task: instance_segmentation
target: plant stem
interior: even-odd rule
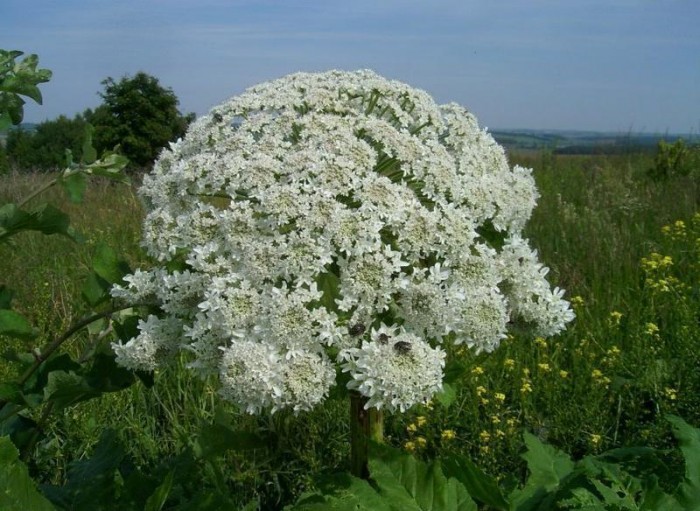
[[[17,207],[20,208],[30,201],[34,198],[43,193],[55,185],[59,181],[54,178],[46,184],[33,192],[26,197],[18,203]]]
[[[351,471],[353,475],[365,479],[369,479],[368,462],[369,444],[372,442],[383,443],[383,412],[374,408],[365,409],[367,399],[356,392],[350,392],[350,399],[351,459]]]
[[[110,316],[116,312],[131,308],[143,306],[147,306],[150,304],[130,304],[125,306],[121,306],[97,313],[76,323],[60,336],[49,342],[41,351],[35,352],[35,361],[24,373],[17,382],[22,386],[50,355],[60,347],[63,343],[80,330],[92,323],[100,319]]]

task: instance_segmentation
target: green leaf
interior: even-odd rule
[[[321,493],[314,493],[302,495],[293,506],[286,507],[285,511],[390,511],[394,509],[387,500],[382,498],[368,482],[345,473],[341,473],[322,478],[317,484]]]
[[[110,296],[109,293],[111,286],[107,281],[100,277],[96,273],[92,273],[87,276],[81,290],[81,295],[88,305],[94,307],[108,300]]]
[[[94,163],[97,159],[97,154],[96,150],[93,146],[93,136],[95,129],[91,124],[87,123],[86,122],[83,140],[82,150],[82,154],[81,163],[88,165]]]
[[[85,173],[106,177],[113,180],[127,184],[130,184],[130,179],[125,175],[122,172],[129,162],[127,158],[121,155],[114,153],[106,153],[102,158],[86,166],[83,170]]]
[[[73,511],[95,511],[97,503],[116,503],[118,487],[115,474],[125,456],[124,450],[113,430],[108,429],[102,435],[91,457],[74,463],[69,468],[67,472],[67,483],[63,486],[42,486],[43,493],[55,504],[64,509],[69,509]],[[116,505],[115,510],[120,508]]]
[[[97,247],[93,260],[93,269],[97,275],[109,283],[112,284],[120,282],[123,276],[130,272],[128,264],[118,258],[116,251],[104,243],[100,243]]]
[[[101,393],[118,391],[126,389],[135,382],[135,377],[133,372],[124,368],[116,363],[116,357],[111,351],[108,353],[99,353],[95,355],[89,370],[84,375],[85,380],[91,388]]]
[[[528,482],[545,487],[548,491],[556,488],[564,477],[570,473],[574,468],[574,463],[566,454],[549,445],[544,444],[535,436],[525,431],[524,436],[524,440],[528,450],[523,456],[527,463],[531,473]]]
[[[665,418],[671,423],[672,427],[673,433],[677,440],[685,461],[685,477],[678,490],[677,496],[678,502],[687,509],[697,509],[697,505],[700,501],[700,429],[692,427],[679,417],[673,415],[669,415]]]
[[[647,486],[639,506],[639,511],[683,511],[683,508],[674,497],[664,492],[660,487],[656,476],[650,476],[651,484],[647,481]]]
[[[0,335],[5,335],[11,337],[28,340],[36,337],[36,332],[25,318],[18,313],[8,309],[0,309]]]
[[[500,489],[496,480],[489,476],[480,469],[467,458],[463,456],[454,455],[442,460],[445,474],[450,477],[454,478],[464,485],[471,497],[480,502],[492,508],[506,511],[511,508]]]
[[[8,403],[0,409],[0,436],[4,436],[8,435],[15,446],[21,450],[26,448],[33,440],[39,432],[36,421],[18,414],[25,407],[12,403]]]
[[[55,509],[47,499],[38,491],[34,482],[29,476],[27,467],[19,459],[19,453],[8,437],[0,437],[0,508],[4,511],[55,511]]]
[[[443,382],[442,390],[434,396],[434,399],[438,401],[443,407],[448,408],[455,401],[457,396],[456,391],[452,385]]]
[[[381,495],[391,504],[392,508],[403,511],[414,510],[437,510],[448,509],[458,511],[476,511],[477,507],[462,484],[453,478],[448,479],[442,471],[439,461],[427,465],[408,455],[382,445],[372,444],[370,449],[369,472]]]
[[[531,474],[523,489],[517,489],[510,494],[509,499],[513,507],[522,511],[529,510],[541,509],[540,503],[546,498],[553,498],[552,494],[559,486],[562,480],[574,470],[574,464],[567,455],[551,446],[543,444],[538,438],[525,431],[524,438],[527,450],[522,456],[526,461]]]
[[[166,476],[163,482],[157,487],[153,493],[147,500],[143,511],[160,511],[164,505],[173,486],[175,472],[173,468]]]
[[[70,220],[68,215],[51,205],[44,203],[30,212],[19,209],[15,204],[9,203],[0,208],[0,241],[8,237],[21,231],[30,230],[38,231],[48,235],[55,234],[62,234],[75,239],[75,235],[70,228]]]
[[[51,401],[54,405],[55,411],[59,411],[73,404],[93,398],[100,395],[100,392],[89,385],[85,378],[73,372],[57,371],[52,371],[48,376],[48,380],[44,390],[44,401]]]
[[[60,180],[60,183],[67,195],[70,201],[74,203],[81,203],[87,186],[87,180],[85,175],[81,172],[76,172],[70,174]]]
[[[9,402],[19,404],[25,404],[22,396],[22,390],[21,386],[15,383],[9,382],[0,382],[0,401],[5,402]]]

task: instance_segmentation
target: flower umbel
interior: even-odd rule
[[[186,136],[163,153],[139,190],[147,211],[142,244],[158,264],[147,272],[138,270],[112,292],[117,299],[147,299],[159,304],[163,317],[142,322],[139,335],[127,343],[114,345],[120,363],[128,367],[152,370],[179,350],[190,353],[190,366],[203,375],[219,374],[222,396],[251,413],[280,409],[307,410],[325,400],[339,367],[351,377],[348,387],[363,395],[369,407],[403,411],[417,403],[426,403],[441,389],[446,341],[479,351],[491,351],[506,337],[508,325],[529,326],[536,336],[557,334],[574,316],[561,290],[550,286],[543,267],[521,232],[538,198],[530,169],[509,166],[503,150],[467,110],[455,104],[438,105],[424,92],[368,71],[300,73],[258,85],[218,106],[191,125]]]

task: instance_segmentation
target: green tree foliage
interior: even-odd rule
[[[20,128],[10,131],[7,136],[7,149],[9,160],[13,166],[24,169],[53,170],[64,167],[66,163],[65,150],[70,149],[73,154],[81,154],[81,147],[86,123],[85,116],[90,115],[89,111],[84,115],[79,114],[71,119],[62,115],[55,119],[46,121],[37,125],[34,131],[27,131]]]
[[[657,152],[654,158],[654,166],[648,170],[648,174],[652,179],[657,181],[679,176],[687,176],[693,171],[697,172],[698,167],[700,164],[700,147],[687,145],[683,139],[679,139],[671,144],[662,139],[658,143],[657,148]]]
[[[124,77],[117,81],[110,77],[103,81],[104,92],[100,94],[104,101],[88,119],[96,128],[95,146],[99,150],[112,149],[116,144],[120,146],[123,153],[136,166],[146,166],[152,164],[162,148],[183,135],[188,125],[194,119],[194,114],[182,115],[178,109],[179,101],[173,91],[160,85],[158,79],[143,72],[139,72],[134,77]]]

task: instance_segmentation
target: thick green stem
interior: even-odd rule
[[[369,478],[368,465],[368,459],[369,445],[370,441],[374,442],[383,443],[383,412],[374,408],[364,409],[367,399],[356,392],[350,392],[350,401],[351,451],[351,470],[353,475],[365,479]]]

